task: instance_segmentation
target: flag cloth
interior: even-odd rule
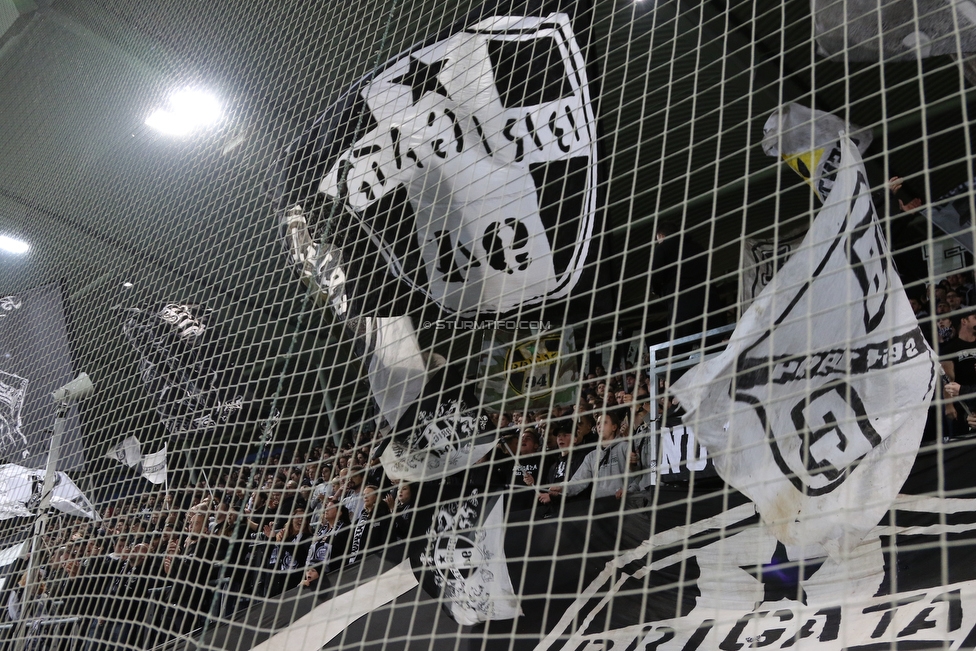
[[[776,273],[785,263],[802,242],[804,236],[791,234],[774,239],[761,239],[745,238],[742,245],[739,300],[740,310],[744,311],[772,280]]]
[[[302,279],[356,331],[360,316],[395,316],[422,305],[455,317],[471,318],[479,314],[518,314],[571,296],[583,277],[591,284],[595,271],[586,265],[600,255],[603,205],[598,179],[597,124],[586,57],[591,18],[588,3],[565,0],[487,2],[450,30],[393,58],[357,82],[290,146],[272,171],[271,192],[288,257]]]
[[[818,53],[823,56],[835,56],[846,61],[863,61],[878,64],[884,61],[908,61],[932,56],[965,55],[976,52],[976,7],[971,0],[861,0],[811,0]]]
[[[856,546],[885,513],[911,469],[936,384],[936,358],[923,337],[891,260],[877,217],[859,153],[848,137],[841,137],[842,157],[834,188],[802,244],[740,320],[724,353],[694,368],[671,387],[687,412],[684,420],[713,455],[716,468],[724,479],[752,499],[781,542],[795,546],[822,546],[832,557]]]
[[[482,379],[482,404],[493,411],[516,411],[574,405],[577,397],[579,370],[573,327],[534,333],[530,331],[502,329],[486,332],[483,341],[478,376]]]
[[[109,459],[115,460],[131,468],[139,464],[142,460],[141,445],[137,438],[133,436],[128,436],[108,452],[105,457]]]
[[[540,319],[548,305],[560,319],[567,313],[566,301],[579,297],[589,310],[596,299],[598,310],[613,303],[616,284],[608,280],[603,291],[593,293],[597,273],[611,275],[611,264],[594,264],[610,238],[603,236],[604,189],[598,181],[597,124],[587,59],[593,6],[572,0],[489,0],[442,33],[396,55],[356,82],[287,148],[270,172],[269,193],[289,262],[318,302],[329,306],[338,321],[365,341],[371,388],[380,416],[391,424],[394,439],[381,457],[388,474],[417,481],[457,471],[491,448],[465,439],[478,434],[480,418],[471,408],[480,402],[452,397],[433,398],[433,387],[447,388],[426,363],[423,378],[418,362],[430,355],[405,328],[377,331],[382,319],[410,318],[414,331],[448,329],[476,318]],[[404,350],[389,348],[399,340]]]
[[[212,311],[202,306],[177,303],[169,303],[149,310],[132,310],[123,326],[123,334],[139,355],[140,373],[144,387],[153,397],[156,410],[168,432],[175,435],[198,434],[243,419],[243,412],[256,404],[248,399],[230,374],[219,367],[221,336],[215,335],[213,325],[209,322]]]
[[[41,501],[45,473],[45,469],[32,469],[14,464],[0,465],[0,520],[18,517],[34,517]],[[96,519],[100,518],[92,504],[66,473],[58,471],[55,475],[51,496],[51,506],[67,514]]]
[[[51,401],[51,394],[77,376],[72,360],[61,289],[58,284],[49,284],[0,298],[0,422],[0,457],[34,468],[45,466],[56,414]],[[80,406],[67,414],[59,452],[58,468],[65,470],[78,469],[85,463],[85,455],[81,433]]]
[[[379,417],[389,424],[397,424],[407,408],[421,393],[427,378],[425,370],[426,366],[411,318],[402,317],[382,317],[375,319],[375,341],[368,369],[368,378],[372,394],[377,405]]]
[[[834,185],[837,171],[841,164],[841,149],[838,132],[847,131],[862,155],[873,140],[872,131],[847,124],[833,114],[803,106],[796,103],[788,103],[768,118],[763,128],[762,148],[768,156],[780,157],[813,188],[815,193],[824,202]]]
[[[154,484],[165,484],[167,481],[167,447],[165,443],[159,451],[144,456],[142,462],[142,476]]]
[[[519,616],[520,612],[507,565],[505,551],[504,498],[497,495],[485,497],[476,489],[456,500],[445,500],[439,491],[440,501],[432,515],[427,533],[420,541],[414,564],[423,568],[423,586],[428,593],[443,598],[444,607],[455,621],[462,625],[474,625],[484,621],[511,619]]]
[[[457,370],[449,366],[442,366],[431,373],[418,399],[411,404],[394,427],[391,440],[381,455],[381,461],[387,475],[393,480],[426,481],[463,471],[491,451],[495,443],[494,433],[488,429],[488,418],[472,407],[477,402],[464,386],[463,379]]]

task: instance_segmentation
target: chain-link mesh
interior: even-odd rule
[[[976,424],[976,281],[973,276],[972,122],[976,5],[969,0],[664,1],[510,0],[447,2],[260,3],[0,0],[0,644],[12,650],[205,649],[537,650],[968,649],[976,646],[976,548],[972,434]]]

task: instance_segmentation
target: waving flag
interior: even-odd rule
[[[237,421],[252,404],[233,380],[230,373],[220,367],[219,337],[213,335],[213,327],[209,322],[211,311],[203,306],[177,303],[169,303],[150,310],[132,310],[123,326],[123,334],[140,356],[140,374],[144,387],[153,397],[157,412],[168,432],[175,435],[205,432]]]
[[[463,387],[463,379],[453,367],[442,367],[431,373],[421,395],[406,409],[394,428],[394,435],[380,457],[385,471],[392,480],[427,481],[461,471],[478,461],[494,447],[494,436],[488,428],[487,416],[478,412],[474,397]]]
[[[873,141],[872,131],[847,124],[835,115],[794,103],[788,103],[768,118],[763,128],[762,148],[767,155],[779,157],[811,186],[820,200],[825,202],[834,185],[837,172],[841,165],[841,143],[837,133],[847,130],[850,139],[862,155]]]
[[[597,267],[608,273],[608,265],[593,265],[608,240],[602,236],[602,200],[598,174],[597,125],[587,60],[592,5],[574,0],[489,0],[441,35],[426,39],[386,62],[357,82],[288,147],[271,172],[270,194],[289,262],[316,298],[367,345],[370,388],[394,440],[382,458],[388,474],[416,480],[459,470],[478,457],[477,415],[469,412],[474,401],[431,398],[439,383],[434,373],[421,373],[424,351],[414,332],[478,319],[517,316],[511,329],[523,328],[521,319],[540,319],[549,305],[558,319],[566,314],[565,302],[579,295],[590,308]],[[515,373],[528,384],[554,378],[529,359],[532,373]],[[613,289],[596,293],[598,301],[612,301]],[[418,406],[415,418],[404,418],[405,406]]]
[[[919,329],[898,276],[893,268],[857,149],[847,136],[840,138],[842,155],[834,187],[802,244],[743,316],[723,354],[694,368],[671,388],[687,411],[685,419],[715,458],[716,469],[727,481],[751,498],[783,544],[799,546],[821,545],[832,557],[856,545],[886,512],[912,467],[936,383],[936,359]]]
[[[50,394],[77,376],[72,363],[61,289],[57,284],[50,284],[0,298],[0,458],[17,462],[29,467],[45,466],[55,414]],[[79,412],[76,408],[67,415],[59,456],[59,468],[69,470],[81,467],[85,462]]]
[[[599,218],[596,120],[585,55],[590,20],[583,3],[564,0],[486,3],[448,33],[413,47],[358,82],[289,147],[273,173],[272,191],[290,260],[299,272],[345,320],[366,312],[385,317],[402,311],[407,297],[457,316],[510,313],[568,297],[586,274],[585,262],[598,252]]]
[[[520,612],[506,561],[505,548],[504,498],[496,495],[485,497],[476,490],[456,500],[444,500],[442,493],[440,503],[434,508],[427,533],[414,546],[414,565],[423,568],[423,586],[429,594],[441,597],[445,608],[456,622],[463,625],[474,625],[485,621],[517,618]]]
[[[115,446],[106,454],[106,458],[115,460],[120,462],[131,468],[139,464],[142,460],[141,445],[138,439],[133,436],[129,436]]]
[[[142,475],[149,481],[154,484],[165,484],[167,481],[167,446],[164,444],[162,448],[157,452],[145,455],[142,460]]]
[[[0,520],[18,517],[32,517],[41,503],[45,469],[31,469],[15,464],[0,465]],[[91,503],[66,473],[59,471],[55,474],[51,497],[51,507],[68,514],[98,520],[99,515]]]

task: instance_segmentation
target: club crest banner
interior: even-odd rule
[[[474,625],[484,621],[517,618],[520,613],[506,563],[504,544],[504,499],[497,496],[487,498],[475,492],[460,499],[442,503],[434,512],[426,535],[418,548],[416,565],[424,569],[424,585],[429,594],[442,596],[445,608],[456,622],[462,625]]]
[[[457,317],[510,313],[568,297],[584,274],[584,264],[597,247],[598,191],[596,119],[584,52],[589,24],[577,17],[577,3],[565,1],[484,6],[451,33],[397,56],[360,81],[287,150],[272,183],[290,261],[344,319],[363,313],[397,315],[407,294]],[[375,274],[391,277],[395,282],[371,280]]]
[[[491,451],[495,444],[494,432],[488,429],[488,418],[475,407],[476,402],[457,370],[449,366],[443,366],[430,374],[429,378],[417,400],[410,404],[394,427],[394,432],[381,456],[381,461],[387,475],[394,480],[427,481],[465,470]]]
[[[479,367],[479,377],[484,378],[482,392],[483,404],[492,408],[500,408],[507,403],[514,410],[544,408],[551,406],[575,405],[579,375],[573,328],[534,334],[527,331],[497,330],[485,333]]]
[[[684,420],[713,455],[719,474],[755,502],[783,544],[800,546],[821,545],[833,556],[857,544],[887,509],[912,466],[935,387],[935,357],[919,329],[886,247],[858,151],[847,137],[841,139],[843,156],[833,191],[802,244],[740,320],[725,353],[692,369],[671,388],[688,412]]]
[[[105,456],[109,459],[117,461],[131,468],[139,464],[142,460],[141,445],[137,438],[133,436],[129,436],[112,448]]]

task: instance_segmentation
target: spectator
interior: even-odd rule
[[[512,468],[512,473],[507,482],[512,489],[510,510],[523,510],[532,508],[536,498],[535,486],[541,480],[542,460],[542,451],[541,444],[537,430],[531,426],[523,430],[519,436],[519,447]]]
[[[621,419],[618,413],[608,411],[601,415],[597,424],[600,437],[599,447],[587,454],[580,467],[568,482],[560,486],[554,486],[549,489],[550,496],[562,494],[568,497],[578,495],[592,485],[594,498],[614,496],[619,499],[624,494],[626,475],[629,464],[629,440],[619,439],[618,434]]]
[[[275,533],[275,539],[278,543],[273,550],[270,561],[271,567],[274,572],[269,595],[273,596],[297,587],[303,578],[304,568],[312,542],[313,534],[309,525],[309,520],[303,508],[297,506],[289,519],[287,528]]]
[[[972,391],[976,388],[976,308],[970,308],[959,316],[956,337],[944,345],[941,350],[943,368],[950,381],[943,388],[944,398],[948,401],[945,406],[945,413],[949,419],[951,429],[950,436],[967,433],[969,430],[966,418],[967,412],[971,412]]]
[[[217,538],[213,545],[206,531],[208,505],[202,502],[187,512],[186,535],[176,551],[172,540],[162,563],[163,572],[174,584],[167,613],[168,620],[174,633],[185,633],[201,624],[208,612],[213,592],[211,582],[216,580],[219,574],[218,560],[223,560],[225,556],[225,541]]]
[[[951,319],[946,317],[944,317],[937,320],[937,327],[940,346],[940,351],[945,348],[941,345],[947,343],[955,337],[956,332]]]
[[[947,276],[946,281],[949,290],[958,293],[963,304],[967,306],[973,306],[976,298],[974,295],[974,286],[971,281],[972,277],[971,273],[955,273]]]
[[[348,510],[335,498],[330,498],[323,511],[321,520],[313,537],[306,561],[307,566],[317,566],[322,575],[339,568],[339,557],[346,549],[349,535],[350,521]]]
[[[924,304],[916,298],[912,297],[909,300],[914,315],[917,320],[921,320],[929,316],[928,311],[924,309]]]
[[[963,303],[961,295],[957,292],[953,290],[946,291],[946,303],[948,304],[950,311],[955,312],[963,308]]]
[[[595,430],[596,422],[592,415],[585,413],[578,415],[575,440],[582,446],[592,445],[596,444],[598,440],[598,436]]]
[[[559,486],[564,484],[576,473],[583,461],[585,455],[578,452],[573,454],[574,448],[581,440],[577,426],[575,435],[570,423],[559,423],[555,428],[555,435],[558,451],[558,457],[547,462],[545,472],[545,486]],[[538,494],[538,501],[547,507],[541,511],[545,518],[558,514],[562,500],[559,492],[552,493],[548,489]]]
[[[318,482],[314,486],[310,495],[308,508],[311,513],[318,513],[325,503],[334,493],[334,486],[332,482],[332,469],[331,465],[323,464],[320,471]]]
[[[107,594],[101,604],[106,622],[103,633],[103,638],[109,648],[142,648],[150,591],[156,585],[156,577],[149,572],[151,565],[147,560],[150,549],[149,543],[138,543],[132,547],[120,572],[114,579]]]
[[[349,556],[346,562],[350,565],[357,563],[367,554],[373,550],[384,545],[388,542],[388,538],[390,523],[389,510],[384,502],[379,499],[379,491],[377,487],[371,485],[363,488],[362,492],[363,500],[363,507],[359,517],[350,533]]]
[[[346,480],[346,484],[343,491],[342,503],[349,511],[354,522],[358,521],[364,507],[363,485],[364,479],[364,470],[362,466],[354,465],[349,470]]]
[[[391,540],[397,542],[407,540],[410,533],[410,528],[414,512],[412,507],[413,497],[413,488],[411,484],[405,481],[401,481],[396,489],[395,498],[392,491],[385,497],[385,501],[391,513],[393,531]]]

